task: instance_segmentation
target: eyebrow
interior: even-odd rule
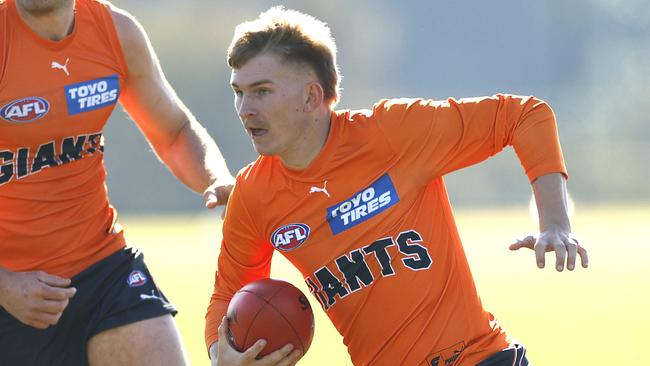
[[[274,84],[271,80],[265,79],[263,80],[257,81],[252,83],[248,85],[249,88],[253,88],[264,84]],[[241,88],[235,83],[231,83],[231,87],[232,86],[236,88]]]

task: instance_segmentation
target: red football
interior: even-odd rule
[[[234,348],[241,352],[249,348],[259,339],[265,339],[267,344],[258,357],[264,356],[288,344],[292,344],[295,349],[301,350],[304,355],[311,345],[314,332],[314,318],[312,309],[308,300],[300,290],[288,282],[267,278],[249,283],[240,289],[231,300],[227,312],[229,320],[229,335],[230,341]]]

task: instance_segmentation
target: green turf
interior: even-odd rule
[[[573,272],[558,273],[550,267],[538,270],[531,251],[509,252],[507,248],[513,238],[534,229],[526,208],[462,210],[457,211],[458,225],[477,284],[486,308],[496,316],[508,331],[527,345],[529,358],[536,366],[591,365],[650,365],[650,354],[645,349],[650,321],[649,271],[650,252],[647,228],[650,223],[650,206],[601,206],[582,209],[578,207],[573,225],[574,231],[590,251],[591,266],[587,271],[580,268]],[[192,365],[209,365],[203,340],[204,314],[212,289],[220,236],[220,222],[216,215],[204,216],[165,216],[127,217],[122,219],[128,242],[144,250],[147,261],[158,283],[181,311],[177,319]],[[351,365],[340,337],[329,322],[316,301],[310,298],[316,314],[316,334],[311,348],[299,365]],[[275,256],[272,276],[289,280],[308,293],[300,275],[280,256]]]

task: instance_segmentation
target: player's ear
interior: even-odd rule
[[[324,100],[324,92],[322,87],[320,83],[316,81],[312,81],[305,85],[305,93],[304,106],[303,108],[304,112],[311,112],[315,110],[323,104]]]

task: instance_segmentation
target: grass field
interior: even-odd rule
[[[602,206],[578,209],[572,228],[589,250],[591,264],[588,270],[579,268],[572,272],[557,273],[551,266],[543,270],[537,269],[531,251],[510,252],[507,248],[513,238],[535,229],[525,208],[457,210],[457,220],[476,282],[486,308],[495,314],[505,328],[527,346],[529,359],[537,366],[614,365],[650,365],[650,353],[645,348],[650,328],[650,242],[647,229],[650,224],[650,206]],[[220,235],[220,221],[217,214],[200,216],[134,216],[122,218],[128,242],[144,251],[148,263],[159,285],[180,310],[177,319],[192,365],[209,365],[203,340],[204,314],[212,288]],[[340,337],[329,322],[317,302],[309,298],[316,313],[316,334],[311,348],[299,365],[352,365]],[[280,256],[275,256],[272,276],[289,280],[308,293],[300,275]]]

